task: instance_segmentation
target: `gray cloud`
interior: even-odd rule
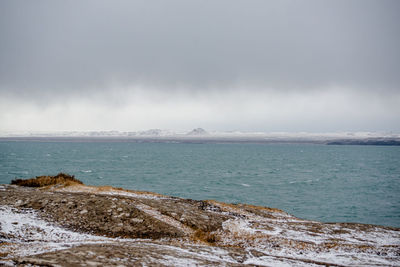
[[[126,84],[143,84],[158,87],[184,86],[204,89],[209,86],[229,87],[241,82],[250,83],[260,87],[287,88],[296,87],[305,88],[332,85],[350,85],[362,87],[385,89],[397,88],[400,83],[400,52],[399,1],[310,1],[306,3],[293,1],[143,1],[41,1],[37,2],[1,1],[1,29],[2,41],[0,45],[2,88],[22,88],[42,90],[79,90],[90,87],[105,87],[114,82]]]
[[[308,95],[331,88],[347,88],[360,94],[366,92],[380,103],[399,95],[400,71],[400,1],[394,1],[288,1],[227,1],[144,1],[0,1],[0,96],[18,101],[49,102],[63,98],[71,100],[78,96],[103,98],[116,103],[137,97],[137,88],[151,92],[145,97],[154,97],[155,92],[171,92],[170,98],[182,93],[192,101],[201,95],[217,91],[223,94],[233,94],[238,90],[248,90],[249,94],[256,92],[286,92],[291,95],[301,92]],[[396,102],[386,109],[391,114],[400,112]],[[115,95],[111,97],[117,89],[121,98]]]

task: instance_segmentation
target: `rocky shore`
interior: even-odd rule
[[[108,187],[94,187],[72,182],[33,187],[13,185],[0,185],[0,265],[19,266],[158,266],[244,266],[249,265],[272,266],[400,266],[400,229],[380,226],[350,223],[324,223],[299,219],[280,210],[243,204],[235,205],[210,200],[204,201],[184,199],[145,192],[138,192]]]

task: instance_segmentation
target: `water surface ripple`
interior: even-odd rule
[[[400,227],[400,147],[362,146],[333,146],[309,144],[218,144],[104,142],[0,142],[0,183],[8,183],[16,177],[25,178],[46,174],[55,174],[61,171],[73,174],[84,183],[94,185],[109,185],[131,189],[149,191],[192,199],[214,199],[225,202],[254,204],[278,208],[282,209],[298,217],[327,222],[337,221],[344,222],[357,222]]]

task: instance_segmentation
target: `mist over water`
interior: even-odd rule
[[[0,142],[0,183],[8,183],[16,177],[25,178],[47,174],[55,174],[62,171],[73,174],[87,185],[110,185],[129,189],[149,191],[186,198],[199,199],[214,199],[225,202],[254,204],[278,208],[301,218],[329,222],[356,222],[400,227],[400,147],[360,146],[334,146],[303,144],[202,144],[174,143],[93,142]]]

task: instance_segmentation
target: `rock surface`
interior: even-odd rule
[[[11,185],[0,185],[0,265],[37,266],[130,266],[134,265],[183,266],[193,265],[216,266],[243,266],[247,265],[278,266],[282,265],[295,266],[363,266],[400,266],[400,229],[373,225],[342,223],[323,223],[299,219],[280,210],[243,204],[237,205],[222,203],[214,201],[200,201],[164,196],[152,193],[136,192],[108,187],[94,187],[82,185],[61,186],[57,185],[44,188],[30,188]]]

